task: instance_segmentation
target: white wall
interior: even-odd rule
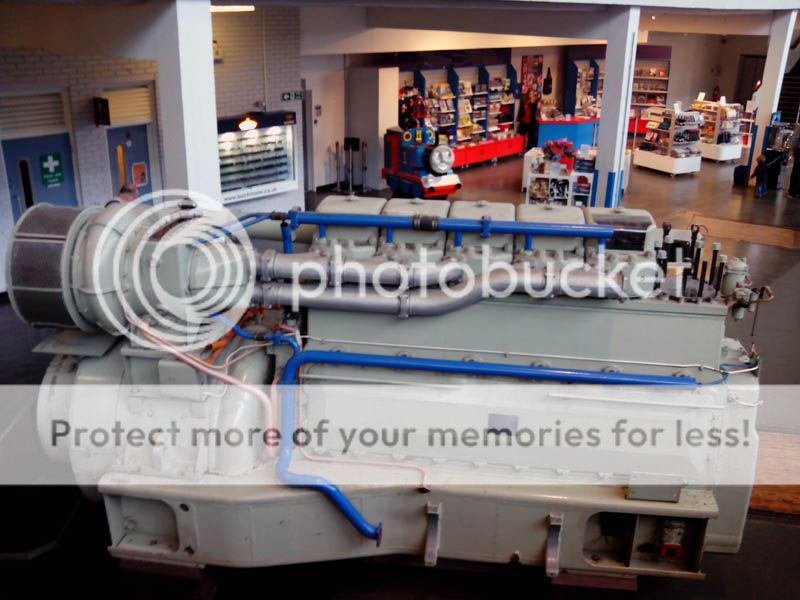
[[[720,37],[713,35],[679,34],[669,33],[650,33],[648,45],[672,46],[670,69],[669,89],[667,101],[669,106],[675,102],[682,101],[685,108],[696,96],[699,91],[705,91],[710,98],[714,86],[718,84],[720,66],[719,43]]]
[[[361,7],[305,7],[300,9],[301,51],[302,55],[385,53],[392,52],[521,47],[600,43],[600,40],[526,35],[508,35],[420,29],[399,29],[368,26],[368,9]],[[530,13],[531,23],[535,22],[535,13]],[[498,13],[492,13],[486,18],[493,18]]]
[[[335,183],[343,178],[344,171],[341,166],[338,180],[335,170],[335,146],[337,141],[342,145],[345,134],[345,57],[338,55],[301,57],[300,75],[305,81],[306,90],[311,92],[312,112],[312,121],[305,125],[311,128],[313,163],[313,188]],[[314,106],[319,106],[321,111],[320,117],[316,115]]]
[[[257,109],[257,103],[264,102],[268,111],[293,111],[296,115],[294,150],[298,189],[288,192],[234,205],[234,209],[284,210],[304,205],[303,140],[303,125],[302,102],[298,100],[282,101],[281,93],[301,90],[300,73],[300,53],[299,10],[295,8],[258,6],[255,12],[241,13],[219,13],[212,16],[213,36],[221,45],[223,60],[214,66],[218,116],[233,116]]]
[[[213,38],[222,53],[222,60],[216,60],[214,65],[217,113],[219,117],[237,116],[257,109],[257,103],[265,101],[266,91],[264,45],[264,23],[260,14],[244,13],[214,13],[212,17]]]

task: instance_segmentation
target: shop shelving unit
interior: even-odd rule
[[[456,135],[457,143],[469,142],[480,137],[485,137],[486,133],[485,122],[477,115],[473,114],[472,102],[475,96],[472,82],[461,78],[456,68],[448,67],[447,72],[448,83],[453,92],[457,96],[455,109]],[[474,120],[477,116],[480,120]]]
[[[637,46],[637,58],[634,68],[633,86],[631,96],[631,111],[632,115],[629,121],[628,133],[634,133],[634,125],[638,122],[637,134],[645,134],[648,121],[642,117],[653,109],[666,107],[668,100],[671,59],[671,48],[665,47]]]
[[[755,122],[754,113],[743,112],[740,121],[739,133],[743,148],[750,148],[753,140],[753,134]]]
[[[478,82],[482,89],[487,89],[487,113],[486,135],[497,132],[504,128],[513,128],[515,120],[515,106],[518,95],[517,73],[513,65],[507,64],[504,71],[505,77],[492,76],[486,65],[478,68]]]
[[[546,161],[540,148],[533,148],[525,154],[523,165],[523,192],[525,192],[525,202],[529,204],[542,203],[565,205],[590,206],[592,193],[595,182],[594,170],[596,151],[593,147],[587,156],[579,156],[575,158],[572,169],[568,171],[561,171],[553,168],[554,164]]]
[[[430,83],[423,70],[414,69],[413,84],[426,100],[428,111],[428,125],[436,128],[448,137],[451,145],[456,145],[488,138],[491,134],[496,133],[505,128],[514,128],[516,101],[518,97],[517,73],[512,64],[490,66],[477,66],[477,82],[464,77],[459,73],[460,69],[449,67],[445,69],[447,89],[443,86],[443,82]]]
[[[643,134],[645,125],[642,121],[640,112],[649,108],[665,108],[668,100],[671,57],[671,47],[645,44],[637,46],[637,56],[634,68],[633,89],[631,97],[631,113],[628,132],[633,134],[638,115],[640,121],[638,134]],[[597,108],[602,109],[606,67],[603,46],[576,46],[569,49],[567,55],[567,71],[565,84],[564,113],[575,114],[581,109],[577,92],[579,66],[590,67],[594,69],[594,80],[588,86],[591,93],[596,99]]]
[[[440,82],[429,85],[427,79],[421,70],[417,69],[414,72],[414,86],[425,99],[428,114],[427,125],[438,130],[440,134],[446,135],[452,144],[456,144],[457,132],[457,110],[458,100],[449,82]]]
[[[669,59],[637,59],[634,69],[633,86],[631,100],[631,108],[638,109],[655,107],[662,108],[666,107],[669,79]],[[604,69],[604,60],[599,60],[572,61],[568,68],[567,91],[565,97],[565,112],[572,110],[572,115],[580,108],[580,94],[590,94],[597,99],[598,107],[602,106],[602,95],[605,76]],[[573,81],[577,91],[572,91]],[[583,81],[587,76],[593,79]]]
[[[740,133],[741,126],[742,104],[697,100],[691,104],[691,109],[702,113],[704,117],[704,123],[701,140],[699,147],[703,158],[719,161],[737,160],[741,158],[742,144]]]
[[[446,136],[455,153],[454,168],[524,153],[524,136],[513,135],[518,94],[517,71],[511,64],[495,64],[495,65],[423,70],[415,69],[413,75],[413,85],[425,99],[428,110],[426,125],[437,129],[439,133]]]
[[[602,81],[601,68],[598,60],[593,59],[571,60],[568,65],[567,70],[564,104],[564,113],[576,116],[583,116],[584,98],[589,98],[588,104],[595,108],[600,108],[601,104],[600,96],[602,89]]]
[[[661,111],[660,120],[649,121],[645,141],[634,151],[633,164],[664,172],[672,175],[699,172],[701,165],[701,155],[698,147],[703,120],[702,113],[695,111],[678,112],[666,108]]]

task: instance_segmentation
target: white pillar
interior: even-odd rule
[[[159,115],[163,141],[164,187],[185,189],[221,199],[220,175],[217,145],[217,123],[210,4],[209,0],[173,0],[165,4],[157,16],[136,41],[137,46],[145,56],[157,61],[159,77],[158,90]]]
[[[388,128],[397,125],[398,116],[397,105],[397,91],[399,87],[399,69],[396,67],[370,68],[352,68],[348,71],[347,84],[348,110],[350,117],[345,130],[348,137],[357,137],[367,143],[367,169],[366,186],[372,189],[386,189],[386,183],[381,176],[384,158],[383,137]],[[360,157],[356,154],[354,161],[355,169],[359,169]],[[353,180],[360,182],[361,174],[356,172]],[[345,164],[348,157],[345,152]]]
[[[754,142],[754,157],[762,153],[767,128],[769,127],[772,113],[776,112],[786,66],[787,57],[794,29],[797,11],[792,9],[787,11],[774,11],[770,30],[769,44],[759,96],[756,123],[758,130]],[[785,115],[791,119],[795,115]]]
[[[603,105],[598,134],[598,153],[596,162],[597,186],[593,201],[594,206],[615,207],[619,205],[620,187],[623,174],[632,86],[640,12],[639,6],[638,7],[609,8],[606,22],[607,32],[607,45],[605,59],[605,76],[603,88]]]

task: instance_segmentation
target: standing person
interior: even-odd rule
[[[755,197],[760,198],[764,196],[767,190],[768,170],[766,163],[766,159],[764,155],[760,155],[756,158],[757,164],[750,178],[755,178],[756,182],[755,191]]]
[[[522,100],[518,117],[518,134],[526,136],[526,142],[525,146],[526,152],[538,144],[538,107],[539,99],[538,94],[532,86],[524,96]]]

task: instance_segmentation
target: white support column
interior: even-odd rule
[[[217,122],[210,4],[209,0],[172,0],[164,4],[157,16],[136,40],[137,53],[158,62],[159,82],[158,96],[160,124],[163,138],[164,187],[185,189],[221,200],[220,176],[217,143]]]
[[[606,24],[607,32],[607,45],[605,59],[605,76],[603,88],[603,106],[598,135],[598,152],[596,164],[597,186],[592,205],[598,206],[615,207],[619,205],[620,188],[623,174],[629,116],[630,104],[640,13],[639,7],[627,7],[625,8],[609,8]]]
[[[787,57],[792,40],[796,18],[796,10],[774,11],[770,29],[769,44],[759,96],[756,123],[758,130],[754,142],[754,157],[762,153],[766,132],[770,124],[772,113],[777,110],[786,65]],[[795,115],[786,115],[788,119]]]
[[[386,184],[381,175],[384,160],[383,137],[388,128],[397,125],[397,91],[399,87],[399,69],[395,67],[380,68],[367,67],[349,69],[347,76],[347,87],[348,107],[350,118],[344,133],[350,137],[357,137],[367,143],[367,163],[366,186],[375,190],[385,188]],[[354,177],[355,181],[359,181],[361,176],[357,173]],[[356,169],[360,161],[357,155],[355,161]]]

